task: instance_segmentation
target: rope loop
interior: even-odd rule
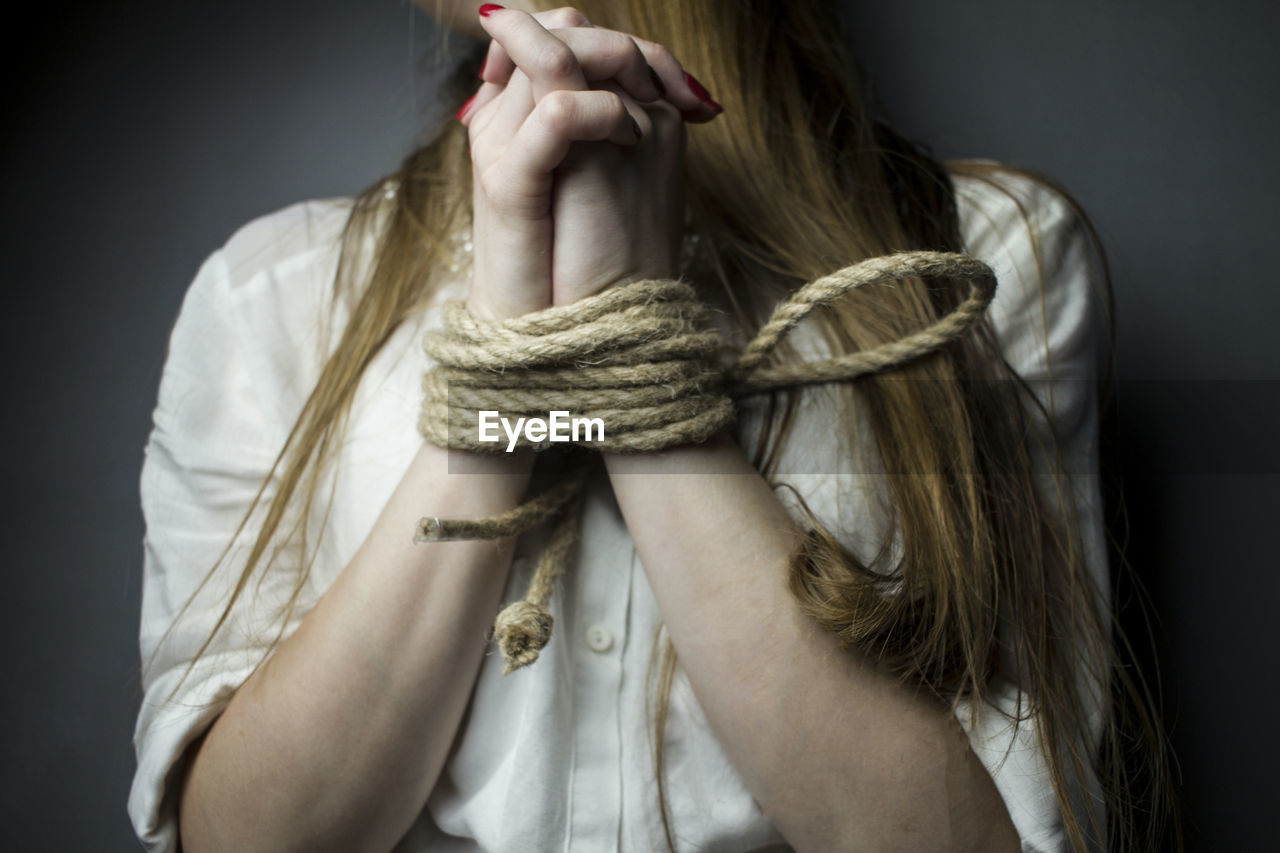
[[[980,319],[994,297],[997,282],[993,272],[985,263],[968,255],[928,251],[915,251],[871,258],[805,284],[777,308],[744,351],[729,376],[736,396],[808,384],[852,380],[861,376],[904,365],[938,349],[966,334]],[[828,360],[782,365],[770,368],[763,367],[764,360],[791,330],[817,307],[829,304],[857,288],[915,278],[966,278],[972,287],[968,298],[952,312],[926,328],[867,351],[856,352]]]

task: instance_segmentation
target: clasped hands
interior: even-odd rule
[[[665,47],[621,32],[594,26],[577,10],[569,7],[534,14],[487,4],[479,9],[481,26],[493,38],[481,74],[484,83],[457,116],[468,127],[473,170],[473,279],[466,308],[478,317],[500,320],[576,301],[616,283],[677,276],[684,223],[683,181],[685,121],[711,122],[721,109]]]

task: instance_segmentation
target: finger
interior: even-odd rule
[[[497,92],[485,109],[473,107],[466,117],[470,124],[472,152],[478,163],[487,162],[490,154],[497,156],[506,155],[523,144],[521,132],[537,108],[532,97],[532,83],[518,68],[504,88],[486,82],[481,90]],[[593,135],[581,138],[594,140],[607,139],[623,146],[633,145],[653,125],[646,112],[613,82],[604,82],[600,88],[581,92],[562,90],[547,95],[564,94],[582,95],[591,92],[593,97],[584,101],[589,106],[578,109],[605,110],[617,119],[609,136]],[[565,122],[566,128],[584,124],[588,129],[596,126],[591,116],[577,116]],[[546,124],[552,126],[563,120],[559,113],[570,108],[563,104],[549,106],[554,120]],[[631,122],[626,122],[624,114],[615,109],[609,98],[618,99]],[[607,123],[613,118],[600,119]]]
[[[487,151],[491,139],[496,153],[502,153],[535,108],[531,82],[525,73],[517,69],[505,86],[499,87],[488,82],[481,87],[491,86],[499,90],[500,96],[490,101],[485,108],[472,113],[470,127],[473,152],[477,150]]]
[[[638,38],[632,38],[648,64],[658,76],[664,87],[666,100],[681,111],[686,121],[708,122],[724,110],[699,81],[686,71],[669,49],[658,43]]]
[[[462,106],[456,114],[456,118],[466,126],[470,126],[474,119],[486,105],[498,97],[502,92],[504,87],[499,85],[485,82],[478,89]]]
[[[575,55],[588,84],[606,80],[614,80],[632,97],[639,101],[652,102],[665,95],[665,86],[646,60],[635,40],[627,34],[600,28],[550,29],[551,34],[568,45]]]
[[[627,95],[638,101],[654,101],[663,96],[664,88],[633,37],[608,29],[581,28],[577,29],[560,29],[552,34],[571,47],[589,84],[597,82],[617,83]],[[457,115],[464,125],[490,100],[494,99],[502,88],[493,81],[487,81]],[[532,108],[532,104],[526,104],[502,124],[514,132]],[[641,110],[631,110],[633,115]]]
[[[561,90],[549,94],[539,102],[506,149],[505,165],[511,170],[506,174],[515,185],[540,186],[543,179],[549,185],[552,171],[560,164],[574,141],[612,141],[621,145],[634,145],[640,138],[639,126],[618,94],[603,90],[591,90],[580,92]]]
[[[492,39],[481,67],[480,79],[501,84],[505,83],[516,67],[510,56],[502,45]],[[583,13],[572,7],[561,7],[553,10],[533,13],[533,17],[548,30],[581,27],[592,27],[591,23]]]
[[[662,96],[680,110],[686,121],[705,122],[713,119],[724,109],[694,76],[685,70],[669,49],[660,44],[606,28],[591,26],[556,30],[551,34],[571,46],[588,83],[616,77],[632,97],[647,102]],[[499,65],[485,68],[485,80],[499,80],[518,64],[496,39],[490,51],[490,62],[498,61]],[[569,8],[568,13],[581,14]]]
[[[642,53],[635,39],[627,34],[601,28],[554,30],[553,35],[566,43],[573,51],[588,82],[614,81],[634,99],[647,102],[655,101],[665,94],[665,87]]]
[[[567,44],[546,30],[532,15],[517,9],[496,9],[481,17],[481,24],[494,40],[501,44],[513,61],[531,79],[535,103],[549,92],[557,90],[584,90],[589,87],[575,54]]]

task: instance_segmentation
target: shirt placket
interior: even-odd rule
[[[621,809],[621,746],[619,713],[630,589],[629,576],[632,554],[630,539],[606,480],[592,479],[582,516],[582,537],[575,569],[577,595],[566,637],[572,644],[572,685],[575,717],[570,819],[566,850],[577,851],[617,850],[620,829]]]

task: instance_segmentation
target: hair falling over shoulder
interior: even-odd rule
[[[988,321],[978,333],[889,375],[867,377],[842,390],[848,413],[861,407],[871,422],[902,551],[894,564],[863,565],[814,519],[808,545],[791,566],[790,587],[802,609],[851,647],[951,704],[966,698],[978,707],[999,677],[1016,683],[1027,697],[1020,725],[1034,719],[1073,849],[1148,850],[1180,845],[1166,742],[1145,683],[1132,666],[1132,651],[1086,567],[1069,489],[1057,484],[1063,510],[1050,505],[1035,485],[1026,423],[1048,414],[1003,359]],[[576,5],[592,20],[666,45],[713,90],[726,111],[713,123],[689,127],[685,191],[700,249],[685,279],[727,308],[747,333],[759,327],[778,300],[805,281],[865,258],[908,249],[963,251],[949,171],[874,116],[830,3],[809,0],[584,0]],[[350,307],[350,318],[270,473],[241,525],[254,542],[224,612],[197,657],[204,653],[258,573],[265,573],[280,552],[272,544],[283,537],[307,553],[307,521],[323,491],[321,474],[341,444],[353,398],[366,368],[402,323],[423,309],[451,260],[448,237],[470,221],[471,175],[465,127],[449,121],[389,175],[357,197],[344,233],[334,298]],[[822,318],[821,335],[836,352],[866,350],[926,326],[955,308],[967,296],[967,282],[913,281],[894,288],[861,288]],[[775,394],[757,444],[745,449],[770,480],[796,414],[793,394]],[[659,801],[670,847],[675,848],[664,797],[661,747],[676,658],[668,640],[662,647],[654,715]],[[445,92],[457,108],[472,92],[481,53],[465,58]],[[280,620],[281,632],[306,583],[311,564],[298,560],[293,596]],[[1101,802],[1072,795],[1084,780],[1096,780]],[[979,178],[1000,168],[969,163],[949,167]]]

